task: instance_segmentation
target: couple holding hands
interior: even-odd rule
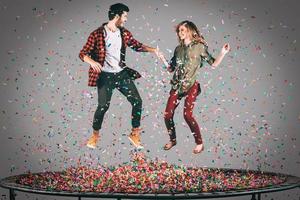
[[[137,148],[143,148],[140,138],[141,129],[140,124],[142,108],[142,100],[133,81],[141,76],[138,72],[126,66],[125,61],[126,48],[127,46],[138,52],[150,52],[155,54],[164,64],[169,72],[173,72],[173,77],[171,80],[171,89],[165,111],[164,118],[167,130],[170,138],[164,147],[166,151],[176,145],[176,133],[173,118],[175,110],[182,98],[184,98],[184,118],[190,128],[195,140],[196,146],[192,152],[196,154],[202,152],[204,148],[199,126],[193,115],[194,102],[201,91],[199,82],[197,80],[197,73],[205,61],[214,67],[218,66],[230,49],[229,44],[225,44],[222,48],[220,54],[215,58],[209,53],[207,44],[203,37],[194,23],[190,21],[184,21],[178,24],[176,30],[179,43],[175,49],[173,57],[168,63],[162,52],[155,48],[143,44],[136,40],[128,30],[123,27],[128,17],[129,8],[125,4],[118,3],[110,6],[108,14],[109,21],[91,33],[79,54],[80,59],[90,65],[88,86],[97,87],[98,97],[98,105],[94,115],[93,124],[93,132],[86,145],[91,148],[95,148],[100,136],[100,131],[104,116],[109,107],[114,88],[118,90],[125,96],[132,106],[131,120],[132,130],[128,137],[132,144]]]

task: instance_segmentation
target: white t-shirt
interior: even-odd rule
[[[119,72],[123,70],[124,69],[119,66],[120,61],[121,49],[122,41],[121,36],[120,29],[118,29],[114,32],[113,32],[106,26],[104,26],[106,31],[105,41],[106,47],[106,52],[104,64],[102,67],[102,71],[107,72],[115,73]]]

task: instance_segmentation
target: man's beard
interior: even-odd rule
[[[119,27],[123,27],[123,23],[120,18],[116,23],[116,26]]]

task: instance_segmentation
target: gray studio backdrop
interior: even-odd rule
[[[300,122],[299,34],[299,2],[295,1],[264,1],[228,0],[224,1],[166,0],[159,1],[134,0],[122,2],[130,7],[129,18],[126,26],[137,39],[153,47],[157,46],[170,58],[177,43],[174,27],[183,20],[191,20],[197,25],[209,44],[209,50],[216,56],[224,43],[229,42],[232,49],[218,68],[212,69],[207,63],[201,70],[198,77],[203,91],[197,100],[194,113],[200,125],[205,146],[205,152],[198,156],[193,155],[194,141],[189,129],[183,118],[183,101],[174,115],[178,134],[178,145],[170,151],[166,152],[161,148],[168,140],[163,118],[163,114],[170,88],[169,81],[171,77],[154,55],[147,53],[137,53],[127,49],[127,64],[140,72],[144,77],[135,82],[143,100],[142,140],[145,147],[144,153],[151,159],[157,158],[173,163],[191,166],[254,169],[277,172],[300,176],[300,138],[299,134]],[[87,74],[88,66],[77,57],[89,34],[107,20],[108,6],[119,1],[41,0],[0,0],[1,37],[0,92],[0,133],[1,138],[0,171],[0,178],[29,171],[60,170],[80,164],[90,166],[105,165],[117,165],[129,161],[133,148],[127,138],[130,131],[130,120],[131,106],[119,92],[115,91],[101,131],[101,142],[96,150],[87,149],[84,144],[91,132],[91,123],[97,104],[97,90],[87,86]],[[299,188],[295,190],[263,195],[263,199],[274,200],[284,199],[299,200],[300,194]],[[18,193],[17,199],[72,199]],[[1,189],[1,200],[8,199],[8,190]],[[237,197],[233,199],[248,199],[251,197]]]

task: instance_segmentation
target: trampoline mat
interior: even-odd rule
[[[288,189],[288,187],[299,187],[300,183],[299,178],[286,175],[260,171],[231,169],[211,168],[202,168],[171,164],[159,160],[154,161],[138,157],[131,162],[116,166],[107,167],[101,166],[94,168],[83,166],[71,167],[59,172],[52,172],[50,171],[38,173],[29,173],[2,179],[1,186],[8,188],[12,188],[41,193],[51,193],[56,194],[60,193],[67,194],[73,194],[78,193],[82,195],[87,194],[147,194],[163,195],[194,194],[231,194],[240,192],[260,190],[262,192],[265,190],[273,190]]]

